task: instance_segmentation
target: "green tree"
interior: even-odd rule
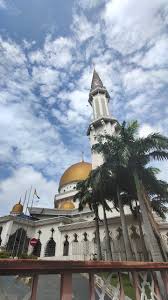
[[[140,207],[141,213],[146,235],[150,241],[149,245],[151,254],[153,261],[163,261],[163,257],[161,252],[159,246],[156,236],[155,236],[149,215],[148,199],[146,197],[144,188],[145,184],[144,179],[142,175],[145,167],[152,159],[168,159],[168,139],[160,134],[156,133],[149,135],[145,138],[141,138],[137,137],[138,123],[135,121],[127,125],[124,121],[120,129],[119,134],[115,136],[111,136],[107,135],[100,138],[99,143],[94,146],[93,148],[95,151],[103,153],[106,162],[112,163],[116,163],[116,166],[121,167],[127,170],[133,177],[136,189],[137,196]]]
[[[106,169],[101,166],[90,172],[89,177],[85,180],[79,183],[78,182],[77,188],[78,192],[75,196],[75,200],[78,199],[79,201],[79,210],[80,210],[87,204],[89,205],[90,209],[94,211],[95,215],[96,227],[96,236],[98,240],[99,254],[100,252],[100,245],[99,247],[100,241],[100,235],[98,231],[99,220],[98,209],[98,208],[101,204],[103,211],[103,222],[105,230],[105,238],[107,254],[107,258],[108,260],[112,260],[111,242],[109,231],[107,218],[106,211],[107,211],[111,210],[106,200],[107,184],[106,180],[107,178]],[[101,256],[102,258],[102,253]]]
[[[78,200],[79,202],[79,208],[78,206],[79,211],[81,211],[88,205],[91,211],[92,210],[94,212],[95,216],[94,220],[95,220],[96,235],[97,249],[97,258],[98,260],[102,260],[101,242],[100,239],[99,219],[98,208],[99,204],[96,198],[96,196],[94,192],[91,188],[90,183],[90,178],[86,178],[88,179],[82,181],[77,184],[77,188],[78,192],[74,197],[74,201]]]
[[[98,200],[98,203],[102,206],[103,212],[103,217],[105,232],[105,238],[107,254],[107,258],[108,260],[112,260],[111,241],[110,235],[109,233],[108,222],[106,212],[111,210],[109,206],[107,201],[109,188],[108,171],[108,170],[106,167],[106,165],[103,165],[91,171],[90,176],[92,184],[92,190],[93,190],[97,200]]]
[[[117,164],[113,162],[106,162],[100,167],[103,168],[101,169],[106,168],[106,175],[107,173],[106,177],[106,191],[105,196],[108,200],[113,202],[113,206],[120,212],[120,217],[125,248],[127,260],[132,260],[133,256],[131,246],[126,219],[124,208],[121,195],[125,189],[124,187],[125,183],[124,181],[125,177],[125,173],[123,168],[119,168]]]

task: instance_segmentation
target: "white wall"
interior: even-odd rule
[[[8,241],[10,235],[11,229],[12,231],[13,221],[9,221],[5,223],[1,223],[0,226],[1,226],[3,227],[1,235],[2,242],[1,243],[1,247],[5,247]]]

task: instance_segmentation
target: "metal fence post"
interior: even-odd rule
[[[37,293],[38,281],[38,275],[34,275],[32,281],[31,294],[31,298],[29,299],[33,300],[36,300]]]
[[[89,300],[95,300],[95,288],[94,277],[94,273],[89,273],[89,294],[90,292],[89,297],[90,297]]]
[[[61,295],[60,300],[72,300],[72,273],[67,271],[67,272],[62,273],[61,276]]]

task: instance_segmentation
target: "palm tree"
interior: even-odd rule
[[[162,240],[158,226],[154,218],[152,211],[153,211],[159,216],[164,219],[166,218],[166,214],[168,211],[168,209],[166,205],[168,204],[168,186],[167,182],[160,180],[155,176],[159,173],[159,169],[154,168],[150,167],[146,167],[138,171],[142,172],[141,173],[141,178],[143,178],[143,183],[142,187],[144,195],[144,199],[146,204],[149,217],[154,233],[157,239],[159,244],[160,250],[165,261],[167,261],[167,255],[165,247]],[[134,183],[133,177],[128,174],[127,177],[130,180],[127,183],[128,190],[130,194],[128,198],[132,197],[132,199],[133,200],[129,199],[131,211],[133,212],[134,216],[137,215],[139,224],[140,230],[142,233],[141,226],[142,228],[140,220],[141,222],[140,212],[138,208],[138,205],[136,205],[136,211],[132,209],[132,206],[131,201],[135,202],[135,200],[137,204],[137,197],[135,187],[133,187]],[[128,205],[128,200],[127,203]]]
[[[149,135],[145,138],[139,138],[136,136],[138,128],[138,123],[135,121],[127,125],[125,121],[120,128],[119,134],[115,136],[111,136],[107,135],[100,138],[99,143],[93,146],[93,150],[100,152],[104,154],[105,161],[114,162],[120,167],[127,169],[133,177],[136,189],[137,196],[140,206],[145,233],[150,241],[149,245],[153,261],[164,261],[155,235],[152,228],[151,221],[149,217],[149,208],[147,205],[147,200],[144,193],[144,185],[145,185],[142,174],[142,171],[149,162],[153,159],[168,159],[168,139],[160,134],[156,133]]]
[[[125,191],[123,183],[125,178],[125,173],[123,168],[118,168],[117,164],[115,163],[109,162],[111,163],[106,162],[102,167],[106,165],[106,169],[108,170],[109,179],[107,180],[108,186],[106,183],[107,193],[106,191],[106,196],[108,200],[113,202],[114,207],[118,210],[119,208],[121,224],[122,228],[124,243],[126,254],[127,260],[131,260],[133,259],[133,255],[129,236],[125,213],[121,195],[122,195],[123,191]]]
[[[112,260],[111,241],[109,231],[107,218],[106,211],[110,211],[111,210],[107,202],[106,196],[107,197],[108,197],[108,193],[109,187],[108,185],[109,183],[107,175],[107,172],[106,165],[101,165],[103,166],[98,167],[90,173],[90,175],[92,179],[92,185],[94,192],[95,190],[96,197],[101,205],[103,209],[104,224],[105,230],[105,238],[107,254],[107,258],[108,260]]]
[[[150,168],[145,168],[143,176],[145,183],[145,192],[148,199],[148,203],[150,204],[149,215],[154,232],[157,238],[159,243],[160,249],[166,262],[167,260],[167,252],[163,243],[158,226],[153,216],[152,211],[156,213],[160,217],[165,220],[168,210],[167,203],[168,205],[168,188],[167,190],[168,185],[167,183],[156,178],[155,174],[158,173],[158,169]],[[137,198],[136,191],[134,185],[133,179],[129,174],[125,176],[127,179],[125,183],[127,187],[127,192],[126,189],[122,195],[122,204],[130,207],[130,210],[137,221],[139,227],[141,242],[143,247],[143,251],[145,260],[149,259],[147,253],[146,247],[145,245],[141,221],[142,220],[141,215],[140,208],[137,202]]]
[[[103,167],[99,167],[89,173],[89,177],[85,180],[79,183],[77,186],[78,193],[75,195],[75,199],[79,199],[79,209],[80,209],[87,203],[92,210],[93,210],[95,214],[96,228],[98,228],[98,224],[97,224],[99,220],[98,211],[98,206],[102,205],[103,211],[105,234],[105,238],[107,254],[107,259],[112,261],[111,241],[108,226],[108,224],[106,212],[107,211],[111,210],[105,198],[106,198],[107,187],[106,176],[106,169]],[[96,230],[97,234],[96,232],[97,239],[101,239],[99,235],[98,230]],[[98,246],[100,242],[101,241],[98,241]],[[100,245],[99,247],[99,253],[100,251]],[[101,256],[102,258],[102,253]]]
[[[84,207],[89,206],[90,210],[93,210],[95,215],[95,219],[94,217],[95,223],[96,233],[97,251],[97,258],[98,260],[102,260],[101,242],[100,239],[99,219],[98,208],[99,204],[97,200],[93,191],[90,186],[90,182],[89,178],[87,179],[82,181],[78,183],[76,189],[77,187],[78,192],[74,197],[74,201],[79,200],[79,208],[78,206],[79,211],[82,211]]]

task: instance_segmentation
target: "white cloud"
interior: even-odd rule
[[[150,134],[156,132],[160,132],[161,128],[154,127],[149,124],[144,123],[144,124],[141,125],[139,129],[139,136],[141,137],[145,137]]]
[[[0,202],[1,208],[0,215],[9,214],[14,204],[16,204],[19,200],[21,196],[23,201],[26,190],[29,192],[32,184],[32,192],[36,188],[37,192],[40,197],[39,203],[37,203],[35,199],[34,206],[47,207],[54,207],[54,196],[57,192],[57,186],[56,182],[52,180],[48,181],[46,179],[42,174],[36,171],[31,167],[24,167],[14,171],[10,178],[0,181]],[[32,194],[31,197],[32,200]]]
[[[36,63],[41,64],[47,66],[58,68],[67,68],[68,66],[72,61],[72,53],[74,45],[74,42],[69,38],[64,37],[60,37],[56,39],[51,39],[53,38],[49,35],[48,35],[45,41],[43,49],[41,50],[34,51],[30,53],[30,59],[32,63]]]
[[[99,5],[100,4],[102,4],[103,0],[77,0],[77,5],[78,5],[83,9],[92,9]]]
[[[6,9],[7,7],[7,5],[6,0],[0,0],[0,9]]]
[[[145,137],[150,134],[153,133],[160,132],[158,133],[164,134],[164,130],[163,129],[160,125],[161,124],[156,124],[155,126],[151,126],[151,125],[147,123],[142,123],[139,129],[139,136],[141,137]],[[164,180],[168,182],[168,165],[167,161],[151,161],[151,165],[154,167],[158,168],[160,171],[157,176],[159,179]]]
[[[164,180],[168,182],[168,163],[166,162],[160,162],[157,164],[156,165],[157,168],[157,165],[160,170],[160,173],[158,174],[158,178],[162,180]]]
[[[122,74],[124,87],[126,91],[127,92],[131,94],[138,92],[144,93],[144,90],[147,94],[149,92],[150,94],[150,90],[153,92],[157,91],[158,89],[164,87],[165,83],[167,84],[168,80],[167,76],[168,74],[168,70],[155,70],[145,71],[139,68],[134,67],[130,71],[126,69]]]
[[[32,79],[35,84],[40,87],[40,91],[42,96],[46,97],[50,97],[51,96],[55,93],[56,95],[56,92],[60,86],[61,82],[59,74],[57,70],[50,68],[52,67],[37,66],[39,67],[35,66],[37,67],[33,67],[32,75]]]
[[[13,167],[20,166],[32,165],[39,170],[43,170],[47,176],[61,175],[66,164],[75,161],[76,151],[72,152],[68,147],[68,141],[63,143],[63,139],[60,135],[59,128],[50,120],[51,110],[48,106],[44,105],[44,101],[42,97],[50,96],[53,92],[56,97],[56,90],[60,82],[57,70],[47,66],[46,67],[39,65],[32,68],[32,74],[28,73],[29,62],[25,56],[22,48],[9,40],[5,41],[1,39],[2,47],[0,63],[1,73],[0,107],[1,115],[0,123],[1,129],[0,134],[1,146],[0,150],[2,162],[8,161]],[[41,96],[37,96],[34,89],[41,89]],[[56,103],[52,100],[53,105]],[[50,98],[50,106],[51,104],[51,96]]]
[[[78,15],[77,13],[74,15],[72,28],[74,33],[75,33],[77,40],[80,40],[78,41],[83,42],[97,34],[98,34],[99,30],[100,30],[99,25],[98,23],[93,25],[92,23],[88,21],[87,17],[84,15]]]
[[[155,67],[159,66],[160,68],[167,64],[168,43],[168,37],[164,35],[158,40],[156,40],[154,45],[150,49],[144,57],[139,63],[145,67]]]
[[[111,0],[107,2],[103,15],[103,19],[106,27],[105,32],[106,38],[109,46],[113,47],[119,51],[123,53],[130,53],[136,50],[141,48],[147,41],[155,36],[159,33],[163,26],[163,21],[159,12],[161,8],[167,4],[167,0],[156,0],[150,1],[142,0],[144,1],[126,0]]]

